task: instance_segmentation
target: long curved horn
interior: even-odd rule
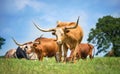
[[[23,44],[16,43],[18,42],[12,37],[12,39],[15,43],[15,44],[19,46],[23,46]]]
[[[70,27],[66,27],[66,29],[73,29],[77,27],[79,22],[79,15],[75,26]]]
[[[55,31],[55,29],[47,29],[49,30],[42,29],[39,27],[33,22],[33,23],[38,30],[45,32]]]

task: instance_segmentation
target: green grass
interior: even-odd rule
[[[103,57],[101,58],[95,58],[92,60],[89,59],[85,60],[79,60],[76,64],[70,63],[65,63],[67,64],[61,63],[56,63],[54,58],[50,58],[47,60],[45,59],[41,62],[37,60],[37,61],[30,60],[26,60],[22,59],[23,60],[15,59],[8,59],[0,58],[0,74],[120,74],[120,58],[111,57],[113,58],[107,57]]]

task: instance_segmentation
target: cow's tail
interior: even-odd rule
[[[94,46],[88,43],[88,46],[92,49],[93,53],[92,51],[92,56],[94,59],[95,50]]]

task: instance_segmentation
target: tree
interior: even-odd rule
[[[98,52],[95,54],[97,55],[102,52],[107,52],[107,50],[111,45],[112,47],[112,51],[114,51],[114,55],[116,56],[120,56],[120,17],[116,18],[111,16],[104,16],[103,18],[99,18],[98,21],[98,23],[96,23],[96,28],[92,28],[90,31],[89,36],[87,40],[87,41],[92,43],[96,45]]]
[[[1,49],[3,44],[4,44],[5,39],[1,37],[0,38],[0,49]]]

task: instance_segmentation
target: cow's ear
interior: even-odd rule
[[[41,44],[41,41],[39,39],[38,44]]]
[[[32,44],[40,44],[42,42],[38,41],[36,41]]]

